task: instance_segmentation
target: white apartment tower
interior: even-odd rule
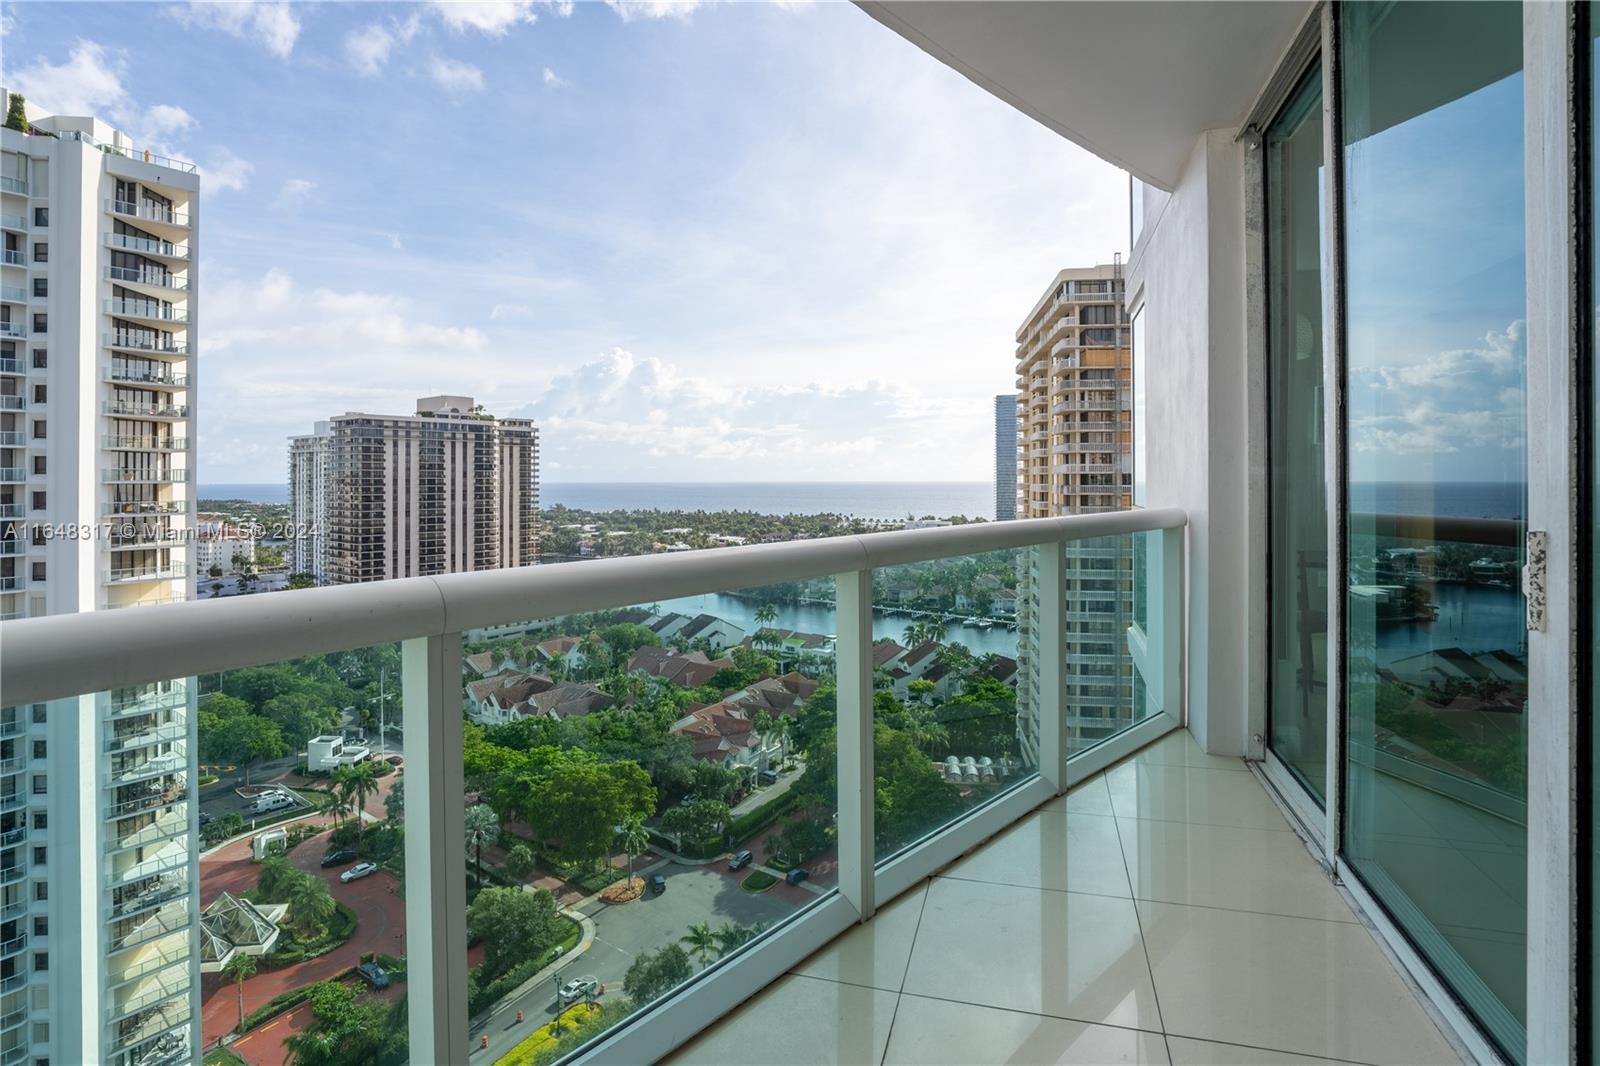
[[[117,609],[184,600],[193,595],[194,466],[192,460],[199,178],[193,166],[136,150],[120,132],[93,118],[29,114],[32,130],[0,129],[0,616],[10,618]],[[146,1064],[197,1059],[199,1046],[195,795],[189,760],[195,744],[192,686],[181,680],[53,703],[0,708],[0,1063],[80,1062]]]
[[[414,415],[345,414],[319,424],[311,435],[290,438],[289,482],[295,570],[314,574],[320,584],[346,584],[413,576],[530,565],[537,561],[538,431],[530,420],[497,418],[484,413],[471,397],[442,395],[418,399]]]
[[[1060,270],[1016,332],[1017,418],[1020,487],[1017,518],[1034,518],[1122,509],[1132,505],[1132,357],[1120,264]],[[1122,537],[1069,545],[1066,560],[1068,742],[1074,750],[1089,746],[1131,723],[1140,695],[1124,642],[1132,618],[1134,545]],[[1031,619],[1039,589],[1030,567],[1024,567],[1019,582],[1019,665],[1038,662],[1037,631]],[[1018,734],[1024,753],[1037,758],[1037,676],[1023,668],[1018,697]]]

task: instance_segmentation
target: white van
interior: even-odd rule
[[[254,798],[247,807],[248,812],[252,814],[262,814],[286,808],[294,805],[296,801],[292,795],[284,790],[277,790],[270,792],[264,793]]]

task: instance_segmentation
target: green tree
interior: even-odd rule
[[[337,905],[330,893],[326,882],[320,877],[310,874],[300,874],[289,887],[286,902],[288,906],[287,919],[301,941],[314,940],[323,933],[337,909]]]
[[[263,714],[277,723],[284,739],[297,751],[303,749],[308,740],[338,723],[339,715],[334,705],[325,698],[312,691],[287,691],[258,704]]]
[[[482,851],[485,846],[493,846],[498,842],[500,835],[500,821],[493,808],[486,804],[480,803],[466,809],[464,816],[466,842],[475,852],[476,882],[480,887],[483,882]]]
[[[703,968],[718,954],[718,944],[716,936],[708,923],[697,923],[690,926],[687,934],[679,938],[680,943],[687,945],[689,949],[698,959]]]
[[[378,791],[379,783],[376,764],[370,761],[364,761],[340,769],[348,771],[344,776],[343,784],[347,794],[346,798],[359,827],[361,823],[361,817],[369,797]]]
[[[282,855],[272,854],[264,858],[257,867],[258,891],[262,900],[268,903],[285,903],[289,887],[301,874]]]
[[[644,953],[637,956],[624,977],[623,986],[625,992],[637,1007],[642,1007],[682,984],[693,975],[693,967],[688,955],[679,944],[669,944],[652,953]]]
[[[316,578],[312,574],[300,572],[288,576],[286,588],[291,590],[317,587]]]
[[[628,879],[631,884],[634,874],[634,862],[637,856],[649,846],[649,835],[645,828],[643,815],[635,813],[627,817],[618,829],[616,837],[616,846],[625,853],[628,859]]]
[[[602,763],[587,751],[552,752],[545,769],[534,776],[527,804],[529,819],[545,837],[559,840],[564,853],[577,862],[596,863],[609,855],[617,827],[634,815],[650,816],[655,811],[656,795],[648,774],[634,762]]]
[[[256,958],[236,950],[222,970],[223,980],[235,982],[239,1020],[235,1031],[243,1032],[245,1015],[242,987],[244,982],[257,972]]]
[[[526,891],[520,888],[490,887],[478,893],[468,911],[469,937],[482,943],[485,953],[483,980],[492,980],[522,962],[540,957],[562,939],[566,929],[552,894],[546,890]]]
[[[330,979],[313,985],[309,997],[312,1009],[311,1021],[303,1032],[285,1039],[296,1066],[354,1066],[359,1063],[377,1066],[396,1066],[407,1061],[407,1048],[404,1000],[391,1005],[382,1000],[357,1000],[356,990]]]
[[[677,835],[682,839],[697,842],[708,840],[720,833],[731,817],[729,807],[720,801],[704,799],[694,802],[686,807],[675,807],[664,815],[661,821],[662,828]]]
[[[386,820],[392,824],[401,824],[404,819],[404,778],[402,777],[394,782],[384,800]]]
[[[714,932],[719,958],[725,956],[756,937],[766,929],[766,923],[759,923],[753,927],[732,923],[724,923]]]
[[[250,784],[250,769],[258,762],[280,758],[289,752],[276,722],[251,714],[239,714],[220,721],[208,739],[207,749],[213,756],[238,765],[244,772],[246,785]]]
[[[774,604],[768,602],[761,605],[754,614],[754,619],[761,627],[769,626],[779,618],[779,612]]]
[[[5,122],[5,127],[27,134],[31,132],[31,125],[26,117],[24,95],[17,93],[10,93],[8,100],[7,116]]]
[[[505,868],[510,875],[519,880],[524,880],[534,872],[536,865],[534,854],[527,845],[519,843],[510,848],[505,859]]]

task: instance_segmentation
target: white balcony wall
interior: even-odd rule
[[[1250,636],[1237,620],[1252,617],[1250,563],[1255,526],[1250,519],[1250,473],[1260,448],[1253,443],[1247,385],[1243,155],[1246,149],[1228,130],[1201,134],[1171,194],[1145,187],[1145,226],[1129,263],[1126,288],[1130,313],[1143,308],[1147,374],[1146,433],[1150,507],[1179,507],[1189,513],[1185,667],[1190,730],[1205,749],[1214,754],[1260,756],[1259,745],[1251,746]]]

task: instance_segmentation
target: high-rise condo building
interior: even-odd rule
[[[93,118],[29,114],[32,130],[0,129],[0,592],[0,617],[13,618],[109,610],[180,601],[193,596],[195,330],[199,179],[194,166],[135,149],[122,133]],[[190,1060],[198,1056],[198,889],[193,764],[195,721],[191,683],[183,680],[0,710],[0,1062],[152,1063]]]
[[[1001,394],[994,397],[995,455],[995,517],[998,522],[1017,518],[1017,396],[1013,394]]]
[[[1131,351],[1120,264],[1060,270],[1016,332],[1017,418],[1021,486],[1017,518],[1035,518],[1123,509],[1132,505]],[[1067,610],[1066,682],[1068,742],[1074,749],[1088,746],[1130,723],[1136,703],[1135,680],[1123,642],[1133,609],[1132,585],[1134,550],[1126,537],[1070,545],[1065,559]],[[1037,577],[1027,565],[1019,580],[1019,663],[1039,662],[1036,625],[1031,624]],[[1037,754],[1037,676],[1019,669],[1018,734],[1025,753]]]
[[[289,440],[289,481],[295,569],[315,576],[319,584],[345,584],[413,576],[530,565],[537,560],[538,432],[531,420],[498,418],[487,414],[468,396],[434,396],[418,399],[415,415],[346,414],[318,424],[314,433]]]

